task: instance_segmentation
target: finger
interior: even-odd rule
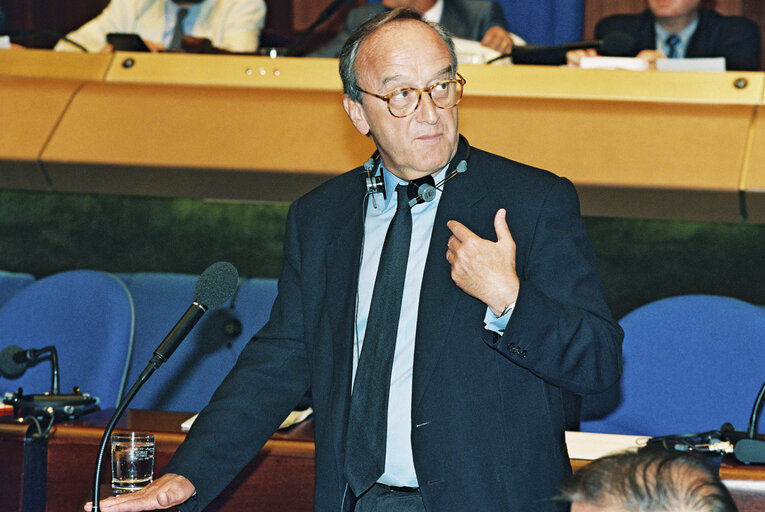
[[[495,232],[497,236],[497,242],[509,241],[513,242],[513,238],[507,223],[506,215],[506,211],[504,208],[500,208],[495,215],[494,224]]]
[[[460,242],[464,242],[470,238],[476,236],[471,230],[459,222],[454,220],[447,221],[447,226],[451,231],[456,240]]]

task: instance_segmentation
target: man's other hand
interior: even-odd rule
[[[193,484],[183,476],[175,474],[165,474],[139,491],[131,493],[114,496],[100,501],[99,510],[106,512],[134,512],[164,509],[179,505],[189,499],[195,491]],[[84,507],[85,512],[92,512],[92,502],[87,502]]]

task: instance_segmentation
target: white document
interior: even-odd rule
[[[586,56],[581,58],[580,63],[580,68],[585,69],[611,69],[634,70],[640,71],[649,69],[648,60],[631,57],[617,57],[595,56]]]
[[[565,436],[568,449],[569,458],[573,459],[594,460],[602,456],[631,449],[636,449],[645,445],[650,437],[644,436],[593,433],[573,431],[566,431]]]
[[[725,57],[719,57],[717,58],[687,58],[665,59],[657,59],[656,64],[657,70],[676,71],[702,71],[725,72]]]
[[[303,421],[309,417],[313,412],[312,408],[307,408],[309,409],[298,411],[292,411],[280,426],[279,429],[284,429],[295,424]],[[181,429],[184,431],[188,431],[199,414],[195,414],[181,424]]]

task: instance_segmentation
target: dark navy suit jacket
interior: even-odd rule
[[[743,17],[732,16],[727,17],[711,10],[700,10],[699,15],[699,23],[689,43],[686,54],[687,58],[708,57],[725,57],[727,70],[748,71],[756,71],[760,69],[760,32],[756,23]],[[626,33],[634,37],[635,41],[632,56],[645,49],[656,49],[655,18],[649,9],[639,14],[630,14],[609,16],[599,21],[595,29],[595,39],[603,39],[606,35],[618,32]]]
[[[498,26],[508,31],[506,21],[500,5],[496,2],[484,0],[444,0],[444,8],[440,23],[455,37],[477,41],[481,40],[488,29],[493,26]],[[345,42],[350,36],[363,22],[376,15],[389,10],[381,4],[371,4],[358,7],[351,10],[348,15],[343,29],[332,39],[323,46],[307,55],[311,57],[338,57]]]
[[[565,510],[567,506],[550,501],[559,483],[571,473],[564,436],[566,393],[597,393],[616,383],[621,373],[621,329],[612,319],[596,269],[596,261],[580,216],[577,195],[569,180],[472,148],[466,170],[447,183],[440,199],[422,283],[415,347],[411,420],[414,464],[427,511],[536,512]],[[269,323],[245,347],[237,363],[198,418],[166,470],[184,475],[195,484],[201,507],[213,499],[254,456],[309,388],[313,395],[316,453],[315,510],[336,512],[349,503],[343,472],[345,434],[350,402],[355,304],[363,231],[362,209],[365,191],[361,167],[326,182],[290,206],[285,242],[285,262]],[[509,228],[517,245],[516,267],[520,280],[519,298],[503,336],[484,329],[485,304],[462,291],[452,280],[445,256],[449,236],[447,220],[457,219],[483,238],[496,239],[493,221],[497,209],[506,207]],[[451,168],[465,157],[465,144],[461,143]]]

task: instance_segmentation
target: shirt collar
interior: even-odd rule
[[[381,168],[386,193],[384,202],[377,201],[380,212],[387,211],[388,209],[393,207],[393,199],[395,196],[395,189],[400,184],[407,184],[407,181],[401,179],[386,169],[381,161],[376,172],[378,172]],[[449,166],[448,162],[443,168],[433,175],[435,183],[438,184],[442,181]],[[437,190],[437,194],[441,194],[443,187],[438,185]]]
[[[438,23],[440,22],[443,13],[444,7],[444,0],[437,0],[434,6],[424,13],[423,17],[426,21]]]
[[[680,41],[676,49],[679,56],[685,56],[686,50],[691,38],[697,27],[699,22],[699,15],[692,22],[677,34],[680,39]],[[656,44],[656,48],[662,51],[665,51],[665,42],[670,33],[657,22],[655,22]]]

